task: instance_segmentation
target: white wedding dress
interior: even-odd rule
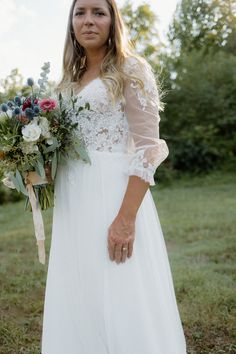
[[[126,103],[118,99],[113,106],[106,84],[98,77],[85,86],[78,95],[78,105],[90,102],[90,110],[83,111],[79,118],[78,133],[83,135],[91,161],[91,165],[80,160],[68,160],[66,165],[60,165],[56,177],[51,246],[50,250],[44,307],[42,340],[41,344],[42,354],[186,354],[186,342],[177,306],[171,271],[166,248],[157,212],[150,190],[147,191],[137,214],[135,228],[135,238],[132,256],[123,263],[118,263],[110,260],[107,247],[108,229],[119,211],[127,187],[129,175],[137,175],[154,186],[153,176],[157,167],[168,156],[168,149],[164,140],[159,138],[159,96],[151,68],[145,61],[141,64],[134,58],[128,58],[124,66],[127,73],[143,79],[146,96],[134,78],[126,81],[124,92]]]

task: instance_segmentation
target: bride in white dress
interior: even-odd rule
[[[159,123],[160,97],[152,70],[147,61],[133,54],[126,40],[123,22],[114,0],[77,0],[72,2],[64,51],[63,77],[58,89],[67,88],[69,82],[78,98],[78,106],[88,102],[91,110],[85,110],[79,117],[78,134],[82,136],[91,160],[91,164],[78,160],[68,160],[65,165],[59,165],[55,183],[55,202],[43,317],[42,354],[186,354],[186,342],[177,306],[171,271],[165,244],[155,205],[148,186],[155,185],[154,178],[155,170],[168,155],[168,148],[165,141],[159,137]]]

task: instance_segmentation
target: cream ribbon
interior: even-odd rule
[[[45,264],[46,257],[45,248],[45,235],[44,226],[40,205],[38,201],[37,203],[37,199],[34,192],[33,185],[34,184],[41,184],[39,183],[34,183],[32,184],[31,180],[27,179],[27,178],[29,174],[27,173],[25,180],[26,186],[27,192],[28,190],[29,199],[31,204],[33,216],[33,220],[36,239],[37,239],[38,251],[39,262],[43,264]]]

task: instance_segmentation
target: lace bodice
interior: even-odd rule
[[[123,110],[121,101],[117,101],[114,107],[108,94],[108,90],[101,78],[96,78],[86,85],[78,95],[77,105],[84,106],[88,101],[91,108],[83,110],[80,114],[78,120],[79,126],[79,132],[88,150],[93,150],[115,152],[120,151],[125,152],[128,146],[129,130],[129,126]]]
[[[126,60],[124,69],[126,73],[142,80],[144,84],[144,90],[142,90],[138,84],[137,79],[132,79],[126,80],[124,90],[125,104],[120,98],[113,104],[106,85],[100,77],[96,78],[86,85],[78,95],[77,105],[82,106],[89,102],[90,108],[82,111],[78,117],[74,117],[78,122],[78,132],[88,150],[93,150],[115,152],[126,152],[131,154],[128,175],[136,175],[155,186],[154,177],[155,170],[168,155],[168,147],[164,140],[159,138],[159,97],[155,79],[150,66],[146,61],[140,62],[134,58],[130,58]]]

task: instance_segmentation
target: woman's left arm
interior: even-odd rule
[[[135,234],[135,221],[138,210],[146,193],[150,185],[155,185],[154,174],[157,168],[168,155],[169,151],[166,142],[159,137],[159,123],[160,119],[159,112],[159,95],[154,75],[150,66],[146,61],[141,63],[136,58],[126,68],[128,74],[141,79],[145,87],[141,89],[136,79],[129,79],[125,81],[124,94],[126,102],[125,107],[125,113],[129,124],[130,132],[134,147],[134,152],[130,162],[128,170],[129,180],[122,204],[116,217],[109,229],[108,240],[108,246],[110,259],[114,260],[118,263],[125,261],[126,257],[131,257],[133,249],[133,245]],[[123,245],[128,248],[127,253],[122,252]]]
[[[127,187],[118,215],[122,215],[125,217],[132,219],[136,218],[137,212],[148,189],[150,184],[141,179],[140,177],[132,175],[133,176],[129,176],[128,186]]]
[[[119,211],[116,217],[111,225],[109,229],[108,240],[108,247],[110,259],[113,261],[114,260],[118,263],[126,261],[126,257],[130,258],[132,254],[133,250],[133,244],[135,237],[135,222],[137,213],[140,206],[148,188],[149,188],[149,183],[144,181],[139,177],[135,176],[130,176],[127,188]],[[122,247],[125,245],[127,248],[127,252],[122,251]]]

